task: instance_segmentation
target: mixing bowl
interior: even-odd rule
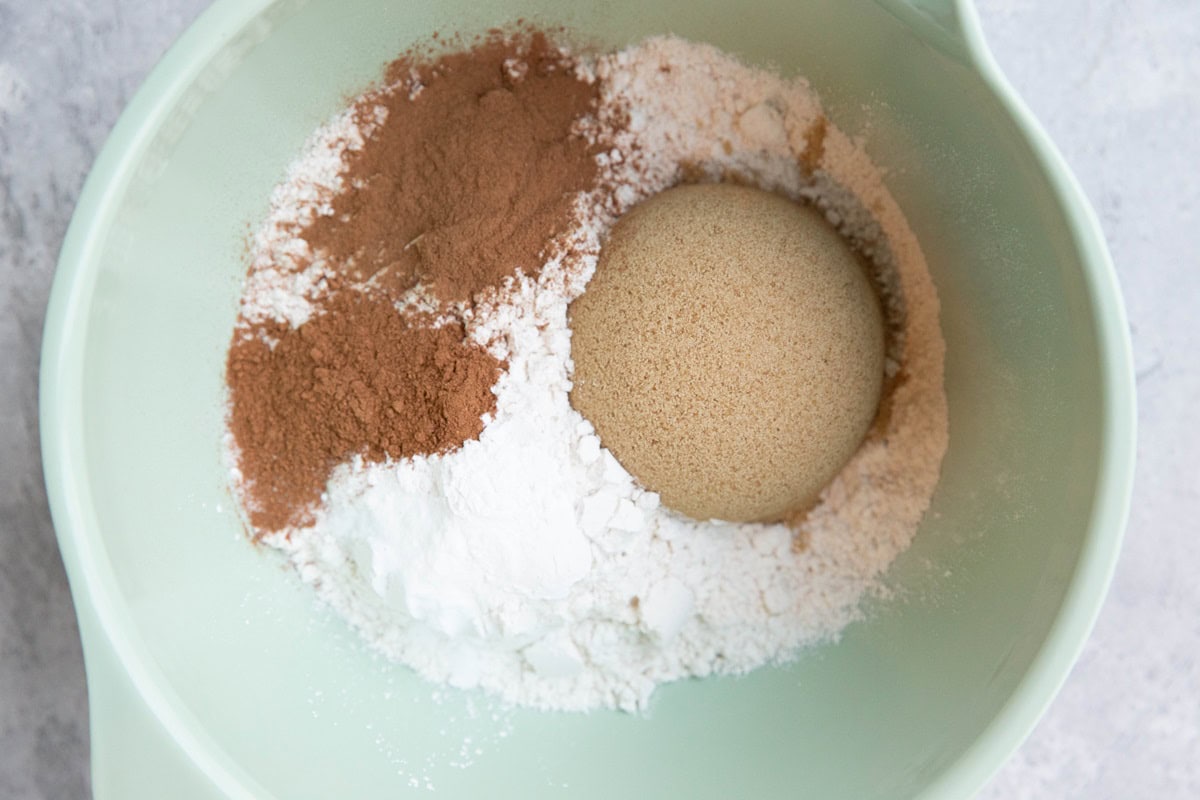
[[[1131,361],[1120,299],[1096,220],[1057,154],[999,76],[984,47],[972,8],[945,0],[896,1],[540,0],[221,0],[199,19],[164,58],[121,118],[86,185],[61,256],[46,328],[41,401],[45,467],[56,527],[78,610],[90,689],[94,790],[97,798],[379,798],[434,790],[445,797],[708,797],[963,798],[978,788],[1027,733],[1068,672],[1097,612],[1118,551],[1130,487],[1134,423]],[[497,708],[478,695],[438,689],[372,655],[273,555],[249,544],[233,511],[221,458],[223,357],[237,310],[246,232],[264,215],[270,190],[312,130],[379,74],[382,63],[433,31],[479,31],[518,17],[571,27],[606,47],[669,31],[811,79],[842,129],[862,133],[925,249],[942,300],[951,437],[941,482],[914,545],[886,576],[896,596],[877,604],[836,643],[814,649],[794,663],[737,677],[681,682],[661,689],[649,714],[555,714]]]

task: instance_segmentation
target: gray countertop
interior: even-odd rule
[[[1028,798],[1200,798],[1200,412],[1200,258],[1193,238],[1200,229],[1200,4],[1193,0],[1073,0],[1048,4],[1029,0],[979,0],[984,29],[999,62],[1063,151],[1101,217],[1125,293],[1135,349],[1139,394],[1138,474],[1125,549],[1097,627],[1064,688],[1030,738],[982,793],[989,800]],[[86,688],[74,615],[47,508],[38,452],[36,386],[42,320],[58,249],[86,172],[124,104],[166,47],[208,2],[204,0],[0,0],[0,796],[12,800],[85,798],[89,794]]]

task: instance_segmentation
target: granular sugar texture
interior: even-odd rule
[[[914,534],[934,488],[948,438],[937,299],[919,246],[873,164],[825,115],[807,84],[743,65],[713,48],[673,38],[654,38],[615,54],[574,58],[546,43],[492,51],[492,69],[479,71],[469,55],[450,62],[485,88],[478,100],[510,108],[532,79],[556,82],[551,95],[574,97],[573,112],[552,113],[528,131],[555,130],[554,139],[522,145],[570,163],[582,156],[590,167],[550,170],[555,196],[530,211],[525,194],[543,185],[535,174],[496,191],[495,208],[526,209],[529,231],[517,220],[484,222],[450,208],[424,218],[402,186],[373,186],[354,176],[376,138],[403,141],[430,118],[462,140],[453,146],[482,157],[489,146],[504,152],[506,137],[452,124],[449,117],[473,111],[416,107],[436,94],[449,69],[410,62],[392,69],[390,94],[368,93],[317,137],[279,192],[259,237],[243,303],[243,335],[264,337],[262,359],[348,285],[385,286],[403,326],[451,327],[447,352],[473,353],[475,376],[489,376],[494,409],[479,403],[478,380],[465,380],[471,402],[456,408],[479,416],[478,425],[455,424],[454,447],[399,445],[380,452],[365,440],[331,469],[322,494],[304,519],[255,531],[288,555],[302,577],[376,649],[434,681],[483,690],[508,702],[547,709],[644,708],[657,684],[690,676],[734,674],[790,658],[807,645],[836,638]],[[699,522],[671,512],[632,478],[570,403],[572,368],[567,309],[592,276],[603,237],[618,217],[642,200],[682,182],[719,180],[755,185],[817,206],[874,265],[890,329],[888,414],[805,516],[791,525]],[[499,236],[496,247],[470,250],[466,275],[447,268],[458,225],[479,226],[482,239]],[[370,229],[348,235],[357,211],[395,204],[416,216],[388,221],[369,209]],[[235,487],[247,499],[247,474],[235,472]],[[234,424],[231,453],[247,447]],[[514,95],[487,100],[489,90]]]
[[[574,370],[571,404],[593,423],[605,446],[649,489],[659,493],[664,505],[694,518],[773,523],[804,511],[858,448],[877,414],[884,372],[885,338],[877,294],[855,252],[815,208],[760,189],[727,183],[682,185],[657,194],[622,216],[610,231],[591,282],[569,309]]]

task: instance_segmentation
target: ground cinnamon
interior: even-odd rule
[[[581,118],[595,108],[597,87],[574,76],[571,62],[538,33],[517,39],[494,36],[471,49],[430,61],[410,55],[388,66],[387,87],[363,96],[354,109],[361,122],[375,119],[378,105],[388,114],[360,150],[347,152],[343,177],[346,190],[329,199],[333,214],[316,218],[301,234],[336,273],[312,317],[298,328],[276,321],[239,324],[228,354],[229,419],[250,522],[260,533],[308,523],[332,468],[356,455],[375,461],[452,451],[481,433],[484,416],[495,410],[493,387],[503,365],[468,338],[458,321],[434,327],[432,318],[397,311],[396,299],[419,283],[430,289],[448,314],[457,314],[455,301],[467,301],[495,289],[519,270],[535,275],[550,247],[570,222],[577,193],[590,188],[597,172],[593,149],[576,131]]]
[[[429,64],[410,56],[394,62],[386,71],[390,89],[366,97],[355,110],[365,123],[374,119],[379,106],[386,108],[387,120],[361,150],[347,154],[347,171],[357,188],[333,198],[333,215],[318,217],[302,234],[310,246],[347,265],[353,280],[372,278],[398,292],[424,282],[440,300],[467,300],[520,270],[533,275],[543,262],[546,245],[571,220],[575,196],[592,185],[597,171],[592,145],[574,130],[580,118],[595,109],[598,87],[574,76],[571,62],[540,33],[525,40],[492,39],[466,52],[449,54]]]
[[[479,346],[466,343],[463,327],[455,322],[434,328],[398,313],[390,300],[350,290],[330,297],[323,313],[294,329],[276,322],[236,340],[230,350],[227,371],[231,404],[230,427],[239,448],[239,465],[253,499],[247,506],[251,523],[259,530],[273,530],[307,521],[307,510],[318,500],[331,468],[357,454],[374,461],[448,451],[477,436],[483,428],[482,415],[495,409],[495,397],[490,391],[500,372],[500,363]],[[277,339],[273,348],[262,334]]]

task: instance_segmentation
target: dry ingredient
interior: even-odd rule
[[[574,196],[595,182],[594,145],[571,127],[596,104],[595,86],[572,75],[565,55],[537,34],[519,44],[494,39],[431,63],[405,58],[388,67],[388,87],[364,96],[338,124],[358,127],[340,150],[342,180],[353,190],[330,193],[316,180],[289,198],[321,202],[269,223],[268,230],[286,240],[275,247],[258,243],[268,255],[255,261],[243,318],[228,354],[229,418],[249,519],[259,532],[308,523],[332,468],[355,455],[377,462],[450,451],[478,435],[496,402],[490,391],[501,365],[479,345],[466,342],[462,323],[437,320],[438,302],[467,301],[522,271],[537,272],[548,246],[570,222]],[[262,320],[289,270],[320,314],[296,319],[297,300],[276,301],[282,319]],[[432,296],[421,314],[397,314],[396,303],[412,305],[415,286]],[[257,273],[271,275],[271,297],[258,298]],[[318,165],[325,168],[330,146],[317,148]],[[316,292],[310,291],[313,270],[323,270]],[[287,256],[269,261],[276,248]]]
[[[415,323],[400,313],[387,298],[351,291],[332,294],[322,305],[322,313],[294,329],[283,323],[267,323],[235,341],[229,353],[227,370],[231,407],[229,429],[239,446],[239,471],[253,489],[246,513],[258,530],[279,530],[290,524],[311,524],[311,508],[318,501],[333,467],[355,454],[377,462],[451,450],[480,435],[484,418],[496,409],[492,389],[502,364],[482,347],[466,341],[462,324],[452,322],[436,327]]]
[[[658,492],[664,505],[694,518],[771,523],[805,510],[859,447],[877,412],[884,373],[885,337],[877,296],[857,255],[816,209],[758,189],[724,183],[682,186],[662,192],[623,215],[610,232],[589,287],[570,307],[574,376],[571,404],[595,425],[602,442],[645,488]]]
[[[411,261],[393,245],[411,234],[417,243],[440,216],[409,228],[372,229],[387,242],[318,237],[325,225],[354,224],[355,194],[364,183],[355,166],[372,162],[368,151],[402,115],[434,113],[418,107],[431,96],[453,105],[454,94],[433,92],[456,72],[412,63],[390,71],[391,87],[367,95],[318,135],[274,197],[271,216],[259,232],[234,344],[265,336],[268,349],[329,313],[329,297],[381,288],[380,270],[400,277],[384,294],[410,326],[425,331],[461,324],[452,337],[465,352],[477,346],[502,365],[478,437],[428,454],[378,453],[365,441],[334,468],[310,519],[257,532],[288,555],[304,578],[377,649],[435,681],[483,689],[510,702],[555,709],[644,708],[656,684],[683,677],[738,672],[790,657],[802,646],[837,636],[896,555],[907,547],[932,493],[947,440],[937,299],[918,244],[867,156],[825,118],[807,85],[743,65],[709,46],[660,37],[612,55],[574,60],[545,44],[541,63],[527,44],[507,42],[494,77],[500,84],[567,75],[588,88],[565,137],[581,137],[596,171],[579,185],[560,184],[571,214],[555,216],[533,263],[511,256],[456,276],[437,267],[441,244]],[[795,530],[786,525],[697,522],[665,509],[633,480],[569,401],[572,369],[567,307],[585,289],[606,232],[628,208],[684,180],[732,179],[812,202],[871,259],[888,291],[890,411]],[[235,488],[252,511],[257,485],[235,467]],[[244,465],[245,445],[231,425],[234,464]],[[481,160],[474,175],[488,174],[488,154],[463,147]],[[505,196],[541,188],[537,177]],[[466,72],[481,50],[456,62]]]
[[[404,291],[421,284],[441,300],[465,300],[496,286],[519,270],[535,275],[544,261],[547,247],[571,220],[575,196],[593,185],[597,169],[592,144],[572,129],[596,104],[596,86],[573,75],[572,61],[537,32],[521,43],[493,37],[467,52],[452,53],[432,62],[412,56],[395,61],[387,70],[387,88],[369,95],[355,105],[356,120],[369,126],[382,117],[367,145],[345,154],[345,172],[353,177],[353,190],[332,196],[329,213],[316,216],[302,234],[311,249],[323,252],[332,262],[347,265],[348,277]]]

